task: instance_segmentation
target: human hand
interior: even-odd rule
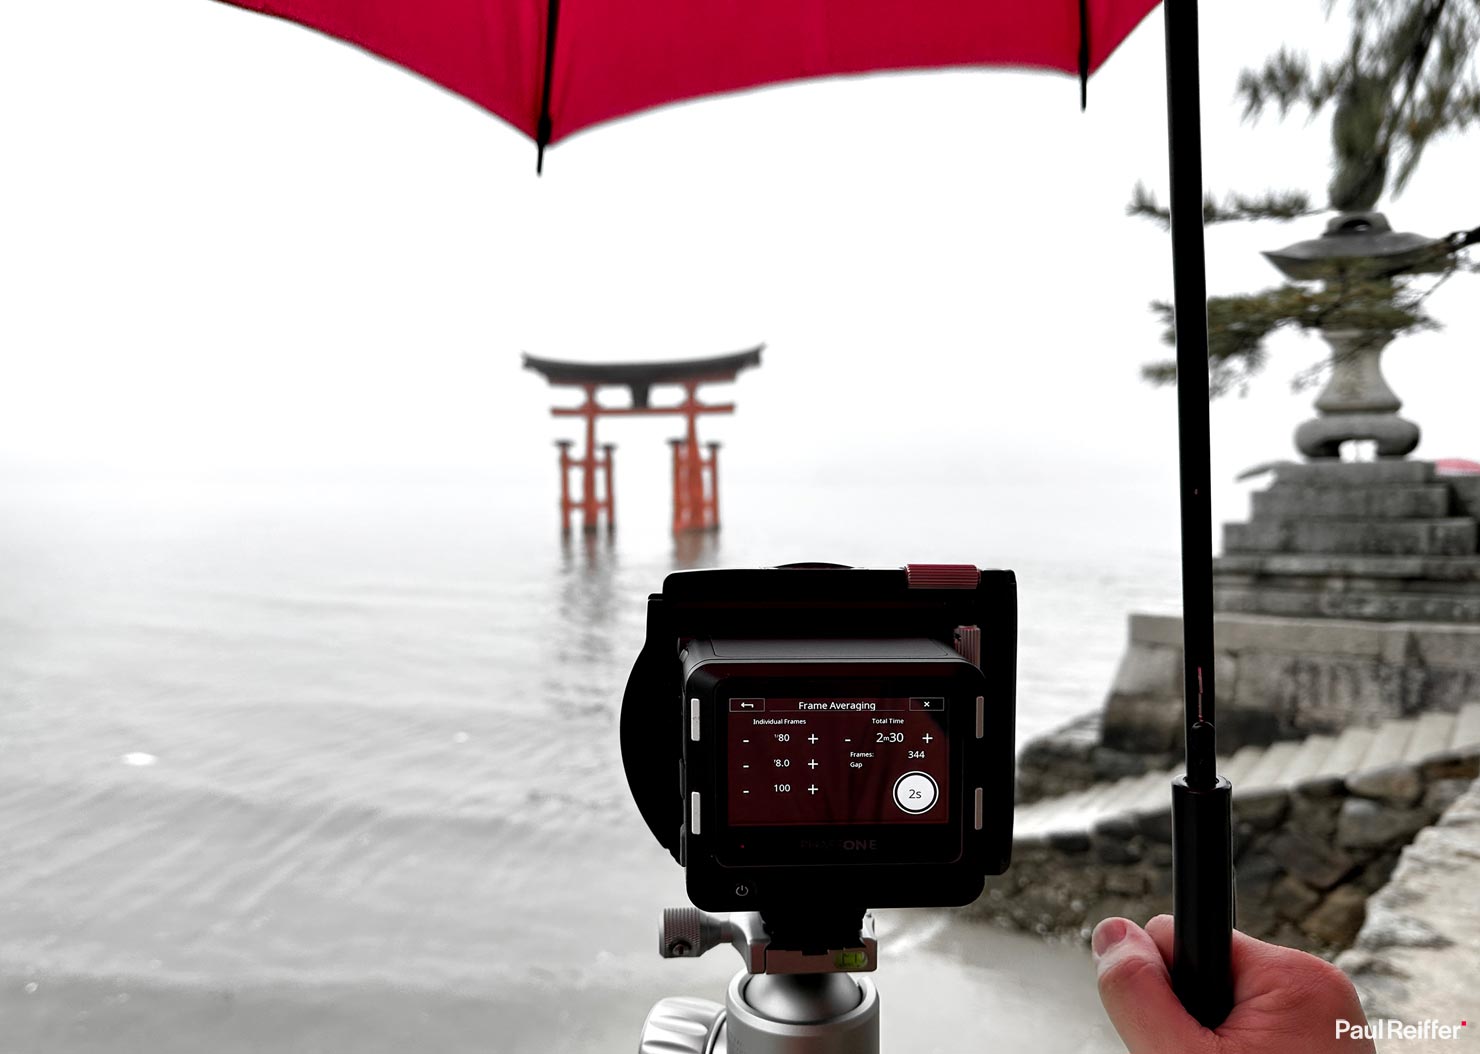
[[[1335,1023],[1339,1018],[1365,1027],[1366,1019],[1352,983],[1340,969],[1316,956],[1261,941],[1234,931],[1231,957],[1234,1005],[1226,1021],[1214,1031],[1202,1027],[1181,1005],[1171,987],[1169,968],[1172,960],[1173,920],[1168,914],[1151,919],[1145,930],[1123,918],[1104,919],[1091,937],[1097,965],[1099,993],[1108,1015],[1130,1054],[1376,1054],[1371,1039],[1337,1038]]]

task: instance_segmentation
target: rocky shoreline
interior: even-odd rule
[[[1256,936],[1330,957],[1351,945],[1365,918],[1367,899],[1387,884],[1404,847],[1462,797],[1480,772],[1480,743],[1469,742],[1456,750],[1444,743],[1426,754],[1413,736],[1416,757],[1339,776],[1317,773],[1284,786],[1263,785],[1255,772],[1249,792],[1234,797],[1236,876],[1239,929]],[[1140,919],[1171,909],[1171,851],[1170,792],[1152,793],[1166,804],[1101,815],[1078,830],[1049,830],[1016,838],[1011,870],[991,880],[973,911],[1002,923],[1042,934],[1084,940],[1097,920],[1114,914]]]

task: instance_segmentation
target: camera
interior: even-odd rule
[[[814,933],[831,917],[853,926],[868,907],[962,905],[979,896],[985,875],[1003,873],[1010,860],[1014,775],[1016,584],[1012,572],[964,565],[911,565],[887,570],[806,564],[760,569],[675,571],[648,600],[646,640],[626,687],[620,727],[623,762],[632,795],[653,835],[685,869],[688,898],[707,911],[759,912],[773,925],[796,919]]]

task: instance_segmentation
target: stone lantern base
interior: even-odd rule
[[[1411,453],[1418,445],[1420,438],[1419,426],[1393,413],[1376,414],[1336,414],[1309,419],[1296,428],[1294,439],[1297,450],[1314,460],[1339,459],[1342,444],[1352,440],[1369,440],[1375,442],[1377,456],[1385,458],[1399,458]]]
[[[1334,462],[1277,465],[1273,485],[1253,495],[1250,521],[1224,525],[1224,555],[1214,560],[1215,606],[1221,612],[1391,621],[1480,622],[1480,478],[1437,477],[1431,462],[1396,461]]]

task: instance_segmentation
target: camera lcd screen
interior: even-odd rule
[[[729,698],[727,714],[728,822],[733,826],[904,824],[945,824],[949,818],[949,749],[946,698],[924,696],[889,698]]]

